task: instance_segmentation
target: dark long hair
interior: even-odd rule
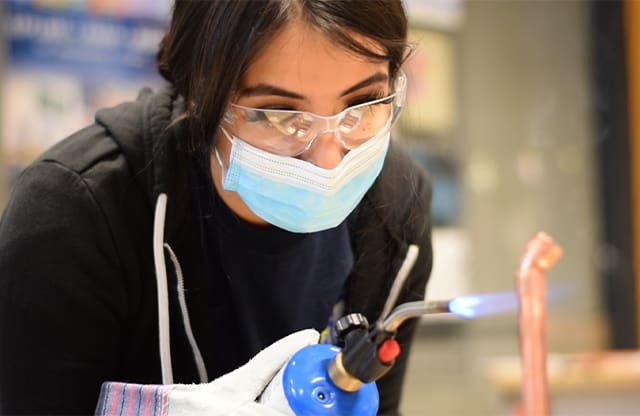
[[[407,19],[401,0],[176,0],[170,27],[160,44],[158,55],[158,69],[161,75],[172,84],[187,103],[184,117],[188,122],[191,135],[190,149],[204,151],[210,149],[217,128],[229,100],[246,70],[255,57],[284,24],[300,17],[341,46],[366,57],[388,61],[392,80],[407,55]],[[384,54],[378,53],[351,37],[352,32],[374,41],[383,48]]]

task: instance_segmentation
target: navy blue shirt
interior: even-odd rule
[[[201,177],[198,195],[203,229],[203,244],[206,254],[210,288],[209,313],[210,352],[215,359],[214,368],[209,368],[209,377],[213,379],[242,365],[258,352],[280,338],[300,329],[314,328],[321,332],[327,325],[333,306],[342,296],[347,278],[353,267],[353,253],[347,221],[332,229],[313,233],[292,233],[273,226],[262,226],[249,223],[241,219],[226,206],[209,180]]]

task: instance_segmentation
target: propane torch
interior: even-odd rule
[[[365,316],[359,313],[351,313],[337,320],[331,330],[335,345],[325,344],[318,344],[305,347],[294,355],[283,369],[282,376],[282,387],[290,409],[297,415],[343,415],[354,414],[366,416],[376,414],[379,402],[378,392],[375,382],[390,370],[400,352],[400,347],[395,339],[396,331],[405,320],[427,314],[450,312],[449,301],[419,301],[402,304],[392,310],[402,287],[418,256],[419,248],[415,245],[410,245],[405,259],[395,278],[379,319],[371,327]],[[270,391],[268,396],[274,395]]]

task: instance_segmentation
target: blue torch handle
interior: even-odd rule
[[[306,347],[297,352],[289,361],[284,370],[282,383],[285,395],[290,406],[296,416],[341,416],[352,415],[375,416],[379,405],[379,397],[377,388],[374,382],[364,384],[355,392],[345,391],[336,386],[330,378],[328,372],[328,366],[331,361],[341,349],[337,346],[326,344],[314,344]]]

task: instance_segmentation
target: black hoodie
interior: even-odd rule
[[[170,88],[154,93],[144,90],[136,101],[97,112],[95,123],[58,143],[22,172],[16,182],[0,223],[0,414],[93,414],[102,382],[121,381],[150,384],[162,382],[159,347],[158,310],[154,239],[158,250],[167,258],[161,268],[167,271],[168,301],[173,376],[176,383],[200,382],[202,372],[194,344],[199,347],[205,368],[218,357],[207,356],[208,292],[199,229],[195,228],[188,170],[193,158],[184,148],[186,133],[180,124],[169,124],[184,110]],[[388,291],[411,243],[419,246],[420,254],[397,302],[423,299],[432,261],[429,212],[430,184],[425,173],[392,143],[382,172],[360,204],[357,222],[351,231],[356,263],[347,283],[346,312],[361,312],[373,323],[381,313]],[[380,392],[380,414],[397,414],[415,320],[404,323],[396,336],[403,349],[392,370],[377,382]],[[154,220],[164,193],[167,202],[165,219],[154,229]],[[184,311],[177,291],[178,277],[184,285]],[[170,247],[174,253],[162,249],[163,243]]]

